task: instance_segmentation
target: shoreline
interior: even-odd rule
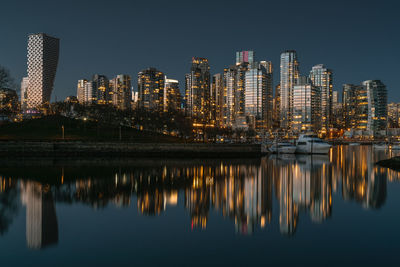
[[[0,143],[0,158],[11,157],[53,157],[57,158],[68,157],[80,157],[84,158],[89,157],[107,158],[114,157],[128,157],[135,158],[139,157],[160,158],[165,158],[169,157],[174,158],[256,158],[261,157],[266,153],[262,153],[261,145],[247,144],[213,144],[191,143],[187,144],[181,143],[141,143],[119,142],[94,142],[72,141],[8,141]]]

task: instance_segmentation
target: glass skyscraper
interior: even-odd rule
[[[27,97],[27,108],[35,108],[45,103],[49,103],[50,101],[55,79],[59,55],[59,39],[47,35],[43,33],[33,34],[28,36],[28,60],[27,64],[28,80],[28,85],[26,93]]]
[[[131,88],[131,77],[128,75],[120,74],[110,81],[110,89],[112,92],[112,105],[121,110],[126,110],[131,108],[132,93]]]
[[[164,99],[164,112],[178,111],[180,110],[181,102],[181,95],[179,87],[179,81],[165,77]]]
[[[294,86],[293,91],[293,113],[292,130],[297,133],[306,132],[311,131],[315,133],[320,129],[320,90],[309,81],[306,78],[306,81],[298,82],[298,84]]]
[[[265,125],[268,129],[272,129],[273,127],[273,97],[273,69],[272,62],[270,61],[260,61],[260,65],[261,65],[265,68],[266,72],[266,91],[263,95],[264,108],[263,112],[264,112],[263,116],[264,116]]]
[[[160,71],[155,68],[148,68],[138,73],[138,107],[160,112],[164,112],[164,97],[165,77],[164,73]]]
[[[293,88],[297,81],[299,77],[299,64],[296,51],[292,50],[288,50],[281,54],[280,63],[280,119],[281,123],[280,128],[288,130],[291,128],[292,117],[293,95]]]
[[[236,52],[236,65],[240,65],[242,63],[254,63],[254,51],[239,51],[241,52]]]
[[[85,79],[80,79],[82,80],[78,80],[77,89],[77,98],[79,103],[82,104],[87,104],[89,102],[87,96],[88,95],[86,91],[87,88],[86,85],[89,82]]]
[[[236,70],[235,66],[230,66],[232,67],[226,68],[224,69],[223,80],[223,107],[222,105],[223,120],[222,125],[225,127],[232,127],[234,123],[235,118],[234,117],[235,113],[234,106],[235,100],[236,74]]]
[[[345,84],[343,86],[343,93],[342,102],[343,108],[343,125],[345,129],[349,130],[353,129],[365,131],[367,130],[368,118],[368,94],[365,86],[361,85]]]
[[[210,67],[207,59],[203,58],[193,57],[192,62],[190,73],[186,74],[185,78],[186,90],[185,94],[186,106],[186,112],[187,116],[192,118],[197,125],[206,125],[211,123],[211,113],[210,78]]]
[[[399,128],[400,110],[400,103],[392,103],[388,104],[388,128]]]
[[[20,100],[21,110],[24,112],[26,110],[27,106],[27,100],[28,98],[27,93],[29,82],[29,78],[24,76],[21,82],[20,96]]]
[[[92,91],[93,89],[92,96],[92,101],[96,103],[102,105],[112,104],[112,92],[110,89],[109,82],[108,78],[104,75],[94,74],[92,80]]]
[[[242,51],[236,53],[236,64],[224,69],[224,73],[222,79],[223,91],[220,97],[221,104],[219,105],[220,111],[221,124],[225,127],[261,129],[268,129],[272,127],[272,100],[273,96],[272,79],[272,63],[268,61],[255,62],[254,51]]]
[[[280,127],[280,89],[280,84],[278,84],[275,88],[275,95],[273,101],[273,128],[276,129]]]
[[[362,83],[365,87],[367,92],[368,98],[368,119],[367,130],[373,135],[379,135],[379,131],[386,130],[387,124],[387,90],[385,85],[379,80],[367,80]]]
[[[224,102],[225,96],[224,92],[223,77],[224,76],[219,73],[214,75],[213,74],[211,89],[211,99],[212,113],[212,117],[215,121],[215,125],[218,127],[223,127],[224,114],[223,109],[224,111]]]
[[[266,64],[256,62],[249,65],[245,75],[244,98],[245,116],[249,127],[259,129],[266,129],[272,127],[272,79],[271,73],[266,68]]]
[[[332,95],[333,87],[332,74],[332,70],[326,68],[322,63],[318,65],[314,66],[310,72],[310,78],[314,86],[318,87],[321,93],[321,133],[326,134],[329,128],[332,128]]]

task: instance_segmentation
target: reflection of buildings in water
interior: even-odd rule
[[[280,171],[279,182],[280,180],[279,189],[280,210],[279,219],[280,229],[281,233],[290,235],[294,233],[296,229],[297,225],[298,217],[298,205],[294,202],[293,193],[293,175],[294,169],[293,171],[294,165],[288,165],[280,167]]]
[[[39,183],[27,181],[28,182],[21,182],[21,194],[22,202],[26,207],[26,231],[27,247],[34,249],[40,249],[50,245],[57,244],[58,242],[58,226],[54,201],[49,186],[44,186]]]
[[[354,200],[360,203],[367,208],[380,208],[385,201],[386,197],[387,177],[387,169],[378,167],[375,166],[375,158],[383,155],[375,155],[371,146],[361,146],[358,150],[347,148],[342,149],[341,154],[342,152],[341,159],[346,162],[341,164],[342,166],[342,195],[345,200]]]
[[[114,198],[113,201],[116,207],[125,207],[130,206],[131,198],[130,194],[124,193],[119,194],[117,193]],[[115,174],[114,181],[114,187],[117,188],[120,186],[125,187],[130,184],[130,180],[127,174],[126,173],[122,173],[121,170],[119,172]]]
[[[329,168],[329,157],[326,156],[310,155],[297,156],[297,161],[294,163],[283,165],[279,167],[279,173],[277,179],[273,179],[278,183],[277,191],[277,195],[280,202],[280,211],[279,220],[281,233],[291,235],[295,233],[299,215],[299,210],[309,210],[311,217],[314,221],[321,221],[330,216],[331,212],[332,197],[331,182]]]
[[[178,202],[178,191],[174,190],[170,191],[172,192],[164,192],[163,196],[164,198],[164,210],[166,210],[167,206],[177,206]]]
[[[75,183],[75,188],[69,190],[75,190],[74,199],[84,203],[88,203],[95,208],[102,208],[106,206],[110,202],[114,203],[116,207],[124,207],[130,205],[132,190],[132,181],[128,179],[126,174],[115,174],[114,179],[97,179],[77,180]]]
[[[7,178],[0,176],[0,235],[2,235],[8,231],[9,227],[12,223],[14,218],[17,214],[19,209],[18,200],[17,202],[18,197],[18,193],[17,184],[15,180],[10,178]]]
[[[271,178],[263,176],[263,169],[257,166],[245,167],[243,166],[241,171],[244,175],[242,181],[237,181],[236,186],[237,193],[236,196],[237,199],[234,211],[236,231],[237,231],[243,234],[251,234],[255,226],[265,227],[266,221],[270,222],[272,209],[272,203],[268,202],[272,200],[271,193]],[[232,201],[227,202],[232,204]]]
[[[214,169],[200,166],[188,169],[186,173],[189,177],[192,177],[192,186],[185,189],[185,205],[189,212],[191,217],[191,222],[192,228],[197,227],[206,228],[206,226],[210,208],[210,186],[213,180],[215,173]]]
[[[300,168],[303,169],[303,176],[310,177],[309,182],[310,201],[307,204],[311,217],[314,222],[321,222],[331,215],[332,199],[332,188],[331,171],[329,157],[326,155],[311,155],[307,156],[304,156],[302,160],[299,163]]]
[[[154,191],[138,192],[137,199],[137,206],[140,213],[147,215],[159,215],[161,212],[166,210],[168,206],[176,206],[178,202],[178,193],[176,190],[168,191],[160,191],[157,189]]]
[[[162,192],[161,192],[156,189],[154,192],[148,192],[150,191],[138,193],[137,199],[137,203],[138,209],[142,214],[149,215],[156,215],[160,214],[164,207],[164,198]]]
[[[387,171],[381,168],[376,167],[372,167],[372,173],[369,179],[368,179],[364,202],[364,206],[367,208],[372,208],[377,209],[383,206],[386,199],[387,189]]]
[[[272,154],[267,157],[271,160],[276,160],[283,161],[292,162],[296,161],[296,155],[294,154]]]
[[[173,165],[149,165],[132,168],[120,168],[118,173],[112,172],[113,179],[82,179],[70,184],[65,183],[54,191],[57,201],[63,199],[72,203],[77,201],[90,204],[94,207],[102,207],[114,202],[117,207],[130,205],[132,194],[136,194],[138,211],[146,215],[157,215],[178,203],[178,192],[182,190],[184,194],[184,204],[190,215],[193,227],[206,228],[210,210],[215,209],[235,222],[236,231],[245,234],[251,234],[256,227],[265,227],[272,219],[272,195],[274,191],[279,204],[279,220],[281,232],[290,235],[296,231],[300,213],[307,212],[314,222],[320,222],[331,216],[332,202],[332,195],[337,185],[342,184],[343,198],[348,199],[355,199],[367,207],[381,207],[386,197],[386,175],[396,176],[394,172],[373,166],[374,160],[367,156],[366,148],[360,146],[361,151],[340,147],[332,149],[329,156],[308,155],[283,157],[273,155],[256,162],[228,161],[193,162]],[[45,189],[41,188],[39,192],[44,195]]]
[[[387,178],[389,182],[391,182],[400,181],[400,173],[399,171],[391,170],[392,169],[387,169]]]
[[[191,222],[192,228],[196,227],[200,227],[204,229],[206,228],[210,207],[210,203],[209,194],[206,189],[202,188],[190,188],[185,190],[185,203],[186,207],[189,211],[191,218]]]
[[[195,168],[191,172],[193,183],[191,187],[186,188],[185,193],[185,204],[191,215],[192,221],[192,227],[206,227],[208,217],[211,206],[222,212],[223,216],[228,216],[235,221],[235,227],[238,232],[245,234],[252,233],[255,225],[263,226],[271,220],[272,204],[272,181],[267,177],[263,177],[261,166],[249,165],[226,165],[222,164],[218,167],[208,168],[199,167]]]

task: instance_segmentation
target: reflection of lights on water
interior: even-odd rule
[[[77,192],[74,196],[78,197],[82,201],[87,201],[86,197],[91,196],[92,205],[103,206],[109,201],[129,206],[131,197],[135,192],[138,197],[138,211],[148,215],[158,215],[168,209],[168,206],[177,206],[179,193],[183,189],[185,194],[181,202],[190,213],[192,228],[205,228],[207,224],[207,218],[211,211],[235,221],[235,226],[239,232],[252,234],[255,227],[264,228],[271,222],[272,213],[273,202],[277,201],[279,205],[279,220],[282,233],[293,233],[301,216],[311,216],[313,222],[321,222],[327,219],[331,214],[333,198],[331,190],[336,188],[336,184],[340,185],[342,197],[347,201],[354,201],[364,206],[373,208],[379,205],[380,198],[385,198],[386,180],[394,181],[399,179],[399,173],[372,165],[375,160],[373,152],[365,147],[349,150],[344,146],[329,152],[334,157],[331,164],[325,159],[316,156],[312,158],[307,156],[288,162],[262,159],[262,165],[230,164],[221,164],[176,168],[171,168],[164,164],[156,172],[138,171],[138,169],[131,173],[112,173],[111,178],[107,183],[112,185],[106,188],[101,186],[103,181],[94,179],[80,180],[75,182]],[[0,176],[0,190],[4,190],[7,185],[8,181]],[[299,210],[305,209],[309,212],[299,214]],[[167,179],[163,180],[159,179],[162,175]],[[51,189],[44,186],[43,190]],[[173,182],[171,177],[177,177]],[[184,177],[185,172],[189,175]],[[272,197],[275,193],[276,199]]]
[[[261,216],[260,224],[261,228],[264,228],[265,226],[266,221],[265,216]]]

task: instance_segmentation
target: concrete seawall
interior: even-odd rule
[[[261,150],[261,145],[239,144],[197,144],[153,143],[135,143],[113,142],[82,142],[74,141],[52,142],[7,141],[5,142],[0,142],[0,157],[14,157],[18,156],[27,157],[173,157],[186,158],[201,157],[214,158],[227,157],[231,158],[244,157],[259,157],[262,155]]]

